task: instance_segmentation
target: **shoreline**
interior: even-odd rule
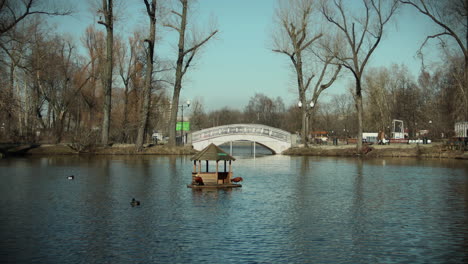
[[[1,152],[7,156],[30,155],[192,155],[198,152],[190,147],[170,147],[163,145],[145,145],[141,151],[137,151],[134,144],[114,144],[111,146],[97,146],[88,151],[76,151],[67,144],[31,144],[27,145],[22,145],[9,148],[0,148]]]
[[[356,145],[311,145],[308,147],[293,147],[283,152],[282,155],[297,156],[325,156],[348,157],[378,158],[381,157],[406,157],[429,158],[436,158],[459,159],[468,160],[468,152],[447,149],[442,143],[424,144],[411,144],[371,145],[367,146],[366,154],[358,155],[356,151]],[[146,145],[141,151],[137,151],[134,144],[114,144],[111,146],[100,146],[86,152],[79,152],[73,149],[67,144],[27,144],[23,145],[4,145],[0,146],[0,159],[2,156],[37,155],[137,155],[193,155],[198,152],[190,146],[180,147],[170,147],[163,145]]]
[[[356,151],[356,145],[341,145],[336,146],[320,145],[312,145],[307,148],[303,147],[299,147],[291,148],[282,153],[285,155],[298,156],[325,156],[348,157],[378,158],[383,157],[404,157],[427,158],[436,158],[459,159],[468,160],[468,152],[447,149],[442,143],[434,143],[430,144],[403,144],[381,145],[371,145],[367,146],[367,154],[358,155]]]

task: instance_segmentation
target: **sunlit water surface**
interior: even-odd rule
[[[237,159],[233,165],[235,175],[244,177],[243,187],[231,190],[195,191],[186,187],[191,179],[192,164],[188,157],[150,156],[129,157],[124,156],[35,157],[0,160],[0,263],[464,263],[468,262],[468,162],[455,160],[381,159],[364,160],[337,158],[271,156]],[[141,201],[141,207],[133,207],[129,204],[132,196]],[[75,175],[75,180],[67,180],[67,175]]]

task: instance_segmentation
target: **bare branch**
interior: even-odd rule
[[[181,18],[182,18],[182,14],[179,13],[173,10],[170,12],[180,17]]]
[[[177,27],[171,24],[166,24],[166,23],[162,25],[165,27],[172,28],[173,29],[180,33],[180,28]]]
[[[324,34],[320,33],[318,34],[305,44],[301,47],[300,46],[300,50],[304,50],[305,49],[309,46],[315,41],[323,36],[323,35]]]
[[[218,32],[218,30],[213,31],[208,37],[207,37],[202,41],[196,44],[191,48],[190,48],[184,52],[184,57],[187,54],[192,52],[196,50],[206,43],[206,42]]]
[[[0,12],[3,13],[5,8],[9,10],[10,14],[10,17],[2,15],[0,26],[0,35],[1,35],[10,30],[14,27],[21,21],[27,17],[35,14],[42,15],[57,16],[61,16],[70,15],[72,12],[69,10],[55,10],[51,11],[39,10],[32,9],[34,4],[38,0],[16,1],[11,1],[11,3],[16,4],[23,3],[24,10],[18,14],[16,13],[14,8],[8,4],[6,0],[2,0],[0,6]]]
[[[336,69],[334,74],[333,76],[328,83],[321,85],[321,90],[323,90],[331,86],[335,80],[336,80],[338,75],[341,70],[342,66],[340,65],[338,65],[337,69]]]
[[[401,3],[413,6],[415,8],[421,13],[427,16],[428,17],[434,22],[445,30],[446,30],[447,34],[444,35],[449,35],[453,37],[464,54],[465,57],[468,57],[468,52],[467,48],[463,42],[463,41],[459,35],[446,23],[445,23],[440,19],[435,16],[435,14],[431,13],[428,8],[425,2],[425,0],[419,0],[422,6],[422,7],[416,4],[412,1],[400,0]],[[466,20],[466,16],[465,14],[465,18]],[[426,38],[425,43],[427,40]]]
[[[427,36],[422,44],[418,50],[418,52],[421,52],[423,48],[427,43],[430,39],[435,38],[439,38],[440,36],[447,35],[452,35],[448,32],[441,32],[443,33],[439,33],[434,35]]]
[[[283,53],[291,57],[293,57],[293,54],[295,53],[291,53],[285,50],[273,49],[275,50],[271,50],[274,52],[281,53]]]
[[[196,50],[194,50],[190,55],[189,59],[186,62],[184,68],[182,72],[182,75],[185,75],[186,72],[190,65],[190,64],[194,57],[196,52]]]

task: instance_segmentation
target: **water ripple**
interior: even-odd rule
[[[253,159],[239,159],[234,164],[235,173],[245,179],[242,189],[229,190],[195,191],[184,187],[190,180],[191,164],[187,157],[135,157],[54,157],[35,159],[0,160],[0,192],[4,195],[0,202],[0,262],[5,263],[468,263],[468,164],[463,161],[401,159],[369,160],[305,157],[270,156]],[[143,202],[140,207],[130,207],[130,200],[133,196]],[[73,182],[64,179],[69,173],[77,176]]]

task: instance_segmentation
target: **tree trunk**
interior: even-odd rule
[[[55,124],[54,128],[55,136],[55,142],[56,144],[60,143],[63,137],[63,133],[65,124],[66,112],[62,111],[61,110],[58,114]]]
[[[305,147],[309,146],[308,145],[307,138],[307,132],[308,134],[307,127],[307,111],[304,103],[302,109],[302,123],[301,136],[301,140]]]
[[[363,105],[361,89],[361,82],[360,77],[356,77],[356,93],[355,102],[358,118],[358,125],[357,146],[357,153],[362,153],[362,143],[363,123]]]
[[[127,143],[127,136],[128,138],[127,132],[127,128],[125,127],[128,122],[128,85],[129,87],[128,83],[129,82],[125,83],[124,97],[124,111],[123,115],[124,115],[122,126],[122,141],[123,143]]]
[[[462,84],[465,92],[465,99],[464,97],[465,104],[464,119],[465,121],[468,120],[468,81],[468,57],[466,54],[465,56],[464,75],[464,84]],[[468,30],[467,32],[467,41],[468,39]]]
[[[104,75],[103,81],[104,95],[103,113],[102,134],[102,144],[107,145],[109,142],[110,122],[111,112],[112,79],[113,61],[113,15],[112,11],[113,7],[112,0],[107,0],[103,0],[103,7],[105,20],[106,34],[107,32],[106,41],[106,57]],[[109,5],[107,7],[107,1]]]
[[[176,83],[174,89],[171,107],[171,112],[169,128],[169,142],[168,142],[170,146],[175,146],[176,144],[176,126],[177,120],[178,108],[181,86],[181,80],[179,81],[176,80]],[[177,77],[177,72],[176,75]]]
[[[145,41],[148,43],[147,62],[145,81],[145,84],[143,92],[143,104],[140,113],[140,123],[139,125],[136,146],[138,150],[142,150],[146,130],[148,121],[150,100],[151,96],[151,88],[153,67],[154,51],[155,36],[156,24],[156,19],[155,15],[156,11],[156,0],[152,0],[152,6],[150,9],[148,6],[148,15],[150,19],[150,39]]]
[[[13,61],[12,60],[10,67],[10,76],[9,85],[8,96],[7,98],[13,99],[14,91],[15,77],[14,79],[15,71],[15,66]],[[10,138],[12,136],[13,128],[13,118],[12,114],[14,105],[15,105],[13,101],[11,101],[11,105],[10,109],[7,114],[7,119],[6,126],[7,136]]]
[[[181,19],[181,23],[179,32],[178,53],[178,57],[176,67],[176,71],[175,82],[172,101],[171,112],[169,127],[169,146],[176,146],[176,127],[178,108],[179,102],[180,92],[182,85],[183,72],[183,68],[185,52],[185,35],[187,20],[187,1],[182,1],[183,7]]]

